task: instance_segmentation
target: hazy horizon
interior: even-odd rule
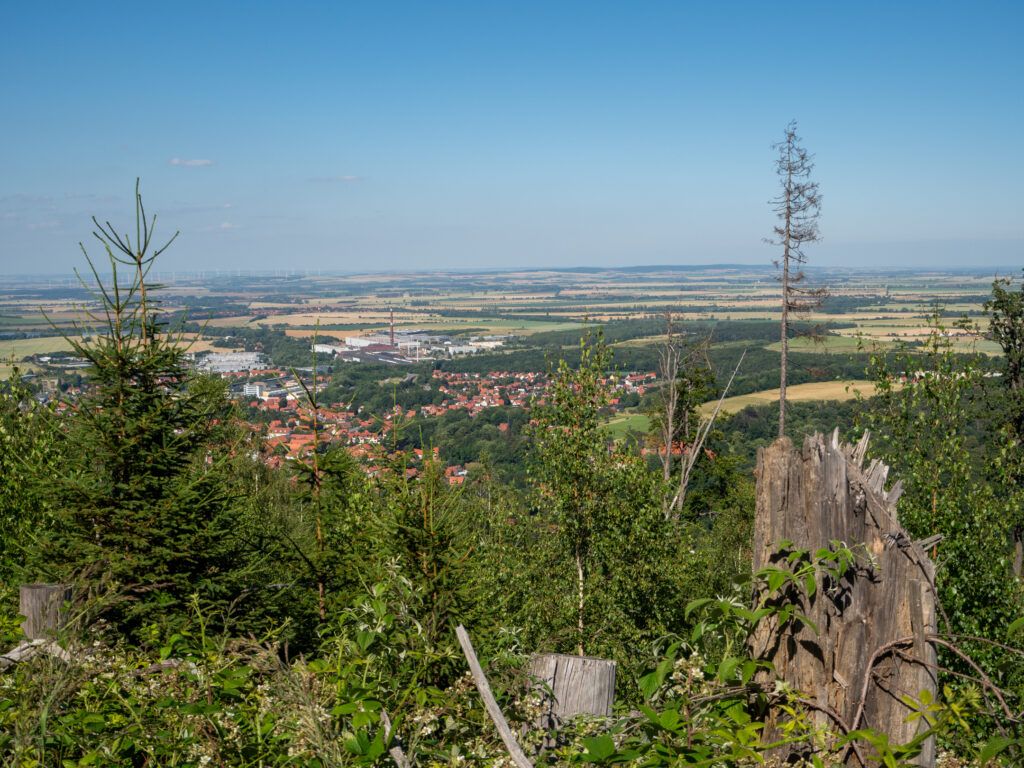
[[[1017,41],[1024,10],[1018,3],[787,4],[786,12],[762,3],[684,4],[526,3],[508,7],[454,3],[251,5],[242,13],[228,5],[185,3],[163,8],[111,3],[105,13],[80,5],[5,7],[0,98],[10,118],[0,128],[0,274],[62,275],[84,265],[78,242],[91,246],[91,215],[130,230],[134,181],[139,176],[148,211],[159,214],[157,237],[182,234],[158,265],[159,271],[318,270],[357,273],[472,269],[608,268],[719,263],[769,264],[776,252],[762,242],[774,223],[767,201],[776,193],[772,146],[792,117],[815,159],[823,196],[822,242],[807,249],[812,264],[826,268],[1018,270],[1024,263],[1024,144],[1020,139],[1024,62]]]

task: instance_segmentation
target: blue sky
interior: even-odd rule
[[[182,236],[163,259],[162,269],[401,269],[771,261],[769,198],[776,192],[771,145],[791,118],[797,118],[823,191],[822,242],[808,251],[812,262],[833,266],[1024,266],[1024,3],[1010,2],[493,2],[265,3],[3,3],[0,18],[0,273],[65,273],[82,261],[77,242],[88,238],[92,213],[127,228],[135,176],[141,177],[147,206]]]

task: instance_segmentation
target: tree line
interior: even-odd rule
[[[452,488],[435,462],[412,476],[405,444],[394,442],[370,477],[343,448],[327,448],[277,470],[265,463],[259,437],[240,419],[221,382],[192,372],[172,334],[162,333],[158,292],[147,279],[159,248],[138,194],[136,238],[96,224],[113,277],[103,281],[90,260],[103,334],[69,340],[90,364],[88,390],[73,403],[42,405],[12,377],[0,399],[0,640],[5,648],[18,642],[17,585],[36,580],[75,586],[61,642],[71,655],[16,664],[0,677],[0,755],[23,765],[372,765],[410,758],[422,764],[495,764],[508,758],[469,680],[453,629],[468,628],[499,698],[537,764],[754,765],[780,744],[761,737],[765,717],[786,724],[781,737],[813,765],[839,764],[861,754],[869,764],[913,765],[921,743],[893,744],[871,729],[821,732],[798,694],[754,685],[765,670],[747,648],[757,624],[787,610],[784,602],[753,612],[749,595],[772,588],[778,574],[749,572],[755,486],[745,457],[731,448],[729,421],[713,422],[696,407],[725,388],[713,350],[668,336],[675,373],[649,404],[661,442],[654,460],[602,431],[606,376],[617,355],[598,332],[551,368],[551,392],[516,424],[527,476],[522,484],[509,483],[483,461],[472,482]],[[1024,452],[1024,287],[998,280],[987,305],[987,332],[1005,351],[996,377],[983,357],[955,353],[938,317],[926,347],[870,356],[869,371],[880,394],[850,406],[851,431],[872,430],[876,452],[905,483],[899,521],[914,537],[944,536],[933,548],[945,632],[960,639],[961,656],[945,658],[942,699],[920,704],[923,730],[963,765],[1019,758],[1024,671],[1020,638]],[[619,663],[618,709],[611,718],[565,723],[553,742],[535,727],[540,701],[524,675],[529,655],[540,650],[599,656]],[[312,385],[304,392],[313,435],[324,393]],[[810,553],[800,568],[832,567]],[[792,407],[787,435],[801,410]]]

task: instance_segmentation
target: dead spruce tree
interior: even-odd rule
[[[802,267],[806,263],[805,244],[819,241],[818,219],[820,211],[820,197],[818,183],[810,179],[814,167],[813,158],[801,144],[796,122],[792,121],[786,127],[783,140],[772,147],[777,150],[776,171],[780,180],[780,193],[769,202],[780,223],[773,228],[773,235],[767,242],[782,249],[782,256],[775,261],[782,289],[782,308],[780,328],[781,345],[779,403],[779,436],[784,436],[787,391],[789,338],[792,317],[804,315],[820,306],[827,294],[825,289],[804,287],[806,276]]]

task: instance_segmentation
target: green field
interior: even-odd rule
[[[650,418],[645,414],[633,412],[624,412],[613,417],[605,424],[605,428],[613,439],[618,440],[623,438],[630,432],[637,432],[646,433],[650,427]]]
[[[861,338],[829,334],[818,338],[801,336],[790,339],[789,350],[795,352],[832,354],[847,354],[887,350],[893,347],[892,343],[876,339]],[[765,348],[772,351],[780,351],[781,342],[776,342]]]

